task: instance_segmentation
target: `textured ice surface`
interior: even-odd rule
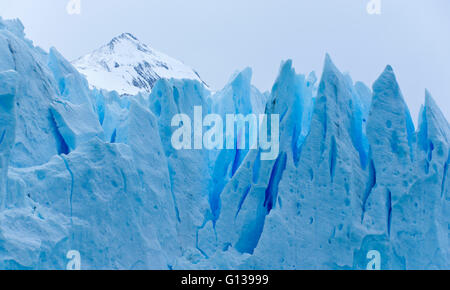
[[[19,21],[0,21],[0,269],[66,269],[66,252],[73,250],[80,251],[82,269],[366,269],[370,250],[381,253],[381,269],[448,269],[450,265],[448,237],[450,220],[449,194],[450,126],[428,91],[416,131],[392,68],[388,66],[371,89],[341,73],[327,55],[320,80],[312,73],[306,76],[295,72],[291,61],[282,62],[280,72],[270,93],[261,93],[251,85],[251,68],[236,73],[225,88],[212,94],[197,78],[179,80],[179,75],[169,73],[153,83],[151,93],[136,93],[145,87],[136,88],[135,95],[97,89],[90,90],[86,79],[53,48],[47,54],[24,38],[23,27]],[[193,119],[194,106],[201,106],[203,114],[280,114],[280,154],[275,161],[262,161],[259,150],[176,150],[171,146],[172,117],[182,112]],[[119,68],[123,61],[134,61],[136,56],[123,43],[137,45],[131,36],[125,35],[110,45],[120,50]],[[110,65],[115,63],[114,54],[108,54]]]

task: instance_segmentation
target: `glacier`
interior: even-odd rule
[[[416,130],[392,67],[388,65],[371,88],[340,72],[327,54],[322,76],[298,74],[289,60],[282,63],[279,74],[270,92],[264,94],[251,84],[252,70],[248,68],[234,74],[222,90],[214,92],[191,70],[187,76],[168,73],[140,87],[119,83],[117,90],[91,85],[97,80],[88,78],[53,47],[48,53],[25,38],[24,28],[19,20],[0,19],[0,269],[65,269],[68,261],[66,254],[71,250],[81,253],[81,269],[366,269],[370,261],[367,254],[372,251],[380,252],[382,269],[449,269],[450,199],[450,125],[429,92],[425,92],[425,100]],[[174,150],[170,140],[175,129],[171,125],[172,116],[181,113],[193,118],[195,106],[202,108],[203,114],[280,114],[280,154],[276,160],[261,160],[262,150]],[[122,48],[118,66],[131,59],[124,43],[131,43],[145,52],[151,51],[129,34],[124,34],[109,45]],[[109,52],[105,57],[113,66],[116,61]],[[240,138],[246,138],[245,128],[238,128]],[[98,50],[96,59],[103,59]]]

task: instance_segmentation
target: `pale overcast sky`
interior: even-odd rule
[[[195,68],[206,82],[216,89],[223,87],[234,71],[250,66],[254,72],[254,84],[262,90],[269,90],[275,80],[281,60],[292,59],[297,72],[308,73],[313,69],[320,75],[325,53],[329,52],[336,64],[342,71],[350,73],[354,80],[361,80],[371,86],[387,64],[391,64],[395,70],[405,97],[416,121],[420,106],[423,102],[425,87],[429,89],[448,118],[450,114],[450,0],[381,0],[382,7],[381,15],[369,15],[366,10],[367,0],[81,0],[82,8],[80,15],[69,15],[65,8],[69,0],[0,0],[0,15],[4,18],[20,18],[25,25],[27,37],[46,50],[53,45],[71,61],[106,43],[115,36],[123,32],[130,32],[149,45],[178,59]]]

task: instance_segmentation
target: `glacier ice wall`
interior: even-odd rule
[[[320,82],[314,74],[304,75],[296,73],[290,60],[283,63],[270,94],[260,93],[251,83],[252,71],[248,68],[235,74],[222,90],[214,93],[195,80],[162,79],[155,84],[151,93],[132,96],[90,88],[84,77],[54,49],[46,53],[26,39],[20,21],[0,21],[0,269],[66,269],[68,250],[80,251],[82,269],[365,269],[368,263],[367,252],[374,250],[381,252],[382,269],[448,269],[450,265],[448,238],[450,219],[449,195],[450,129],[448,123],[428,91],[420,114],[419,127],[415,129],[392,68],[388,66],[371,89],[339,71],[327,54]],[[182,113],[194,118],[194,106],[201,107],[203,114],[280,114],[280,154],[275,161],[262,161],[260,150],[175,150],[170,143],[172,132],[171,119],[175,114]],[[241,127],[240,138],[249,138]]]

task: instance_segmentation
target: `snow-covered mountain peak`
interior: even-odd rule
[[[122,40],[128,40],[132,42],[140,43],[140,42],[133,34],[129,33],[122,33],[122,34],[112,39],[110,43],[118,42]]]
[[[133,35],[129,33],[124,33],[112,39],[108,44],[107,44],[87,55],[76,60],[72,63],[87,79],[92,88],[103,89],[111,91],[116,91],[120,94],[134,95],[140,92],[149,93],[158,79],[164,78],[189,79],[197,80],[204,83],[196,71],[181,62],[153,49],[140,41]]]
[[[153,54],[153,52],[151,48],[146,45],[146,44],[141,42],[137,37],[130,33],[125,33],[113,38],[107,45],[111,53],[120,53],[122,49],[128,49],[133,48],[134,51],[137,50],[144,53],[148,53]]]

